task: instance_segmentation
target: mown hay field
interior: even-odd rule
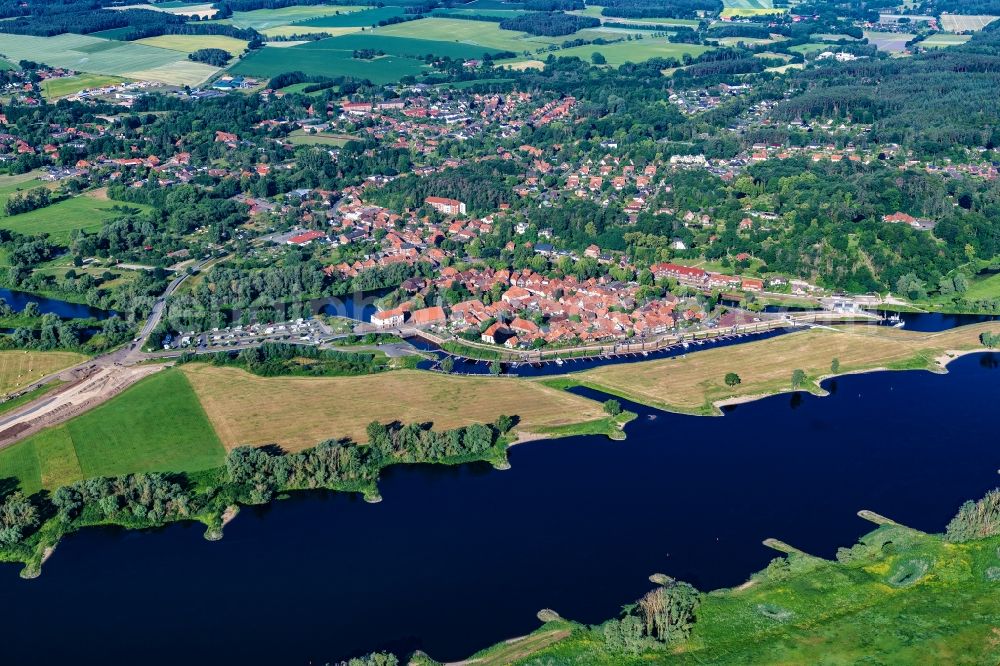
[[[739,345],[695,352],[684,357],[630,364],[605,366],[569,376],[574,380],[632,398],[640,402],[680,412],[713,413],[713,402],[790,390],[792,370],[803,369],[809,381],[830,373],[833,358],[838,359],[841,373],[877,368],[930,368],[935,366],[935,359],[947,350],[980,349],[979,335],[986,330],[1000,333],[1000,321],[957,328],[939,333],[920,333],[875,326],[854,326],[829,330],[815,329]],[[742,381],[738,386],[728,387],[723,380],[730,371],[738,374]]]
[[[138,40],[132,43],[173,50],[188,54],[201,49],[214,48],[225,50],[235,57],[244,51],[248,43],[247,41],[221,35],[162,35]]]
[[[6,395],[16,391],[41,378],[82,362],[87,358],[85,355],[71,352],[55,352],[15,351],[0,351],[0,395]]]
[[[432,422],[435,429],[447,429],[471,424],[492,422],[502,413],[520,418],[516,430],[533,433],[539,428],[572,424],[605,417],[600,403],[538,384],[514,379],[487,377],[466,377],[408,370],[366,376],[329,378],[285,377],[262,378],[235,368],[216,367],[200,363],[186,365],[181,368],[190,381],[226,449],[245,444],[257,445],[276,444],[293,451],[311,447],[324,440],[347,437],[360,442],[366,441],[365,428],[371,421],[413,423]]]

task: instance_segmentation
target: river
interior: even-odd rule
[[[387,470],[380,485],[384,501],[376,506],[336,492],[299,494],[266,507],[244,509],[218,543],[205,542],[201,525],[173,525],[156,531],[87,530],[66,538],[36,581],[20,580],[14,565],[0,566],[0,594],[6,606],[4,653],[5,663],[128,663],[140,657],[143,664],[208,663],[271,664],[322,663],[384,647],[405,652],[419,647],[437,659],[457,659],[489,644],[536,628],[535,612],[546,607],[587,623],[605,619],[651,587],[647,575],[660,571],[707,589],[738,584],[777,555],[760,544],[771,536],[826,558],[874,527],[855,515],[865,507],[922,530],[940,531],[961,503],[998,485],[1000,458],[991,414],[1000,385],[1000,354],[982,353],[954,360],[946,376],[917,371],[848,376],[825,382],[832,395],[787,394],[728,408],[723,418],[682,416],[628,404],[640,417],[628,426],[626,442],[582,436],[520,445],[510,451],[511,470],[497,472],[484,463],[459,467],[413,466]]]
[[[59,299],[49,298],[30,293],[0,288],[0,298],[7,302],[15,312],[20,312],[31,302],[36,303],[42,314],[55,314],[64,319],[85,318],[105,319],[113,315],[114,313],[89,306],[85,304],[73,303]]]

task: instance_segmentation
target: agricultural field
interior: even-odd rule
[[[436,41],[424,39],[385,36],[374,32],[366,32],[341,36],[308,43],[296,48],[296,52],[313,51],[341,51],[349,57],[356,49],[369,49],[383,52],[391,56],[421,58],[428,55],[458,59],[482,58],[485,54],[498,52],[496,50],[457,42]]]
[[[844,40],[851,42],[860,41],[856,38],[845,34],[824,34],[816,33],[811,35],[811,38],[826,41],[836,42]]]
[[[49,233],[54,242],[68,244],[71,231],[79,229],[95,231],[101,228],[103,221],[114,206],[145,207],[132,204],[125,204],[103,198],[96,192],[88,192],[58,202],[47,207],[14,216],[6,216],[0,212],[0,228],[27,234]]]
[[[349,34],[360,31],[362,27],[321,27],[309,26],[302,24],[293,24],[291,25],[281,26],[265,29],[259,32],[268,37],[289,37],[297,35],[316,34],[326,34],[330,36],[337,36]],[[268,42],[266,46],[281,46],[284,42]]]
[[[0,451],[0,477],[17,476],[26,491],[33,492],[41,488],[51,489],[86,478],[98,476],[114,476],[141,471],[177,472],[209,469],[223,465],[225,452],[183,372],[168,369],[143,380],[114,399],[61,425],[43,431],[11,447]]]
[[[178,85],[200,83],[216,72],[217,68],[189,61],[184,54],[177,51],[145,45],[71,34],[64,34],[51,37],[42,37],[8,34],[1,34],[0,39],[0,52],[15,61],[25,59],[38,61],[49,65],[83,72],[157,81]]]
[[[535,36],[520,32],[501,29],[497,23],[433,17],[425,19],[380,27],[371,31],[374,35],[414,38],[442,42],[457,42],[504,51],[519,53],[526,51],[532,51],[572,39],[575,35],[555,37]]]
[[[356,441],[366,441],[365,427],[372,421],[413,423],[431,421],[436,429],[448,429],[476,422],[493,422],[500,414],[517,415],[520,420],[517,430],[536,433],[537,429],[596,420],[606,416],[599,403],[536,383],[504,378],[465,377],[407,370],[356,377],[321,378],[307,377],[259,377],[235,368],[225,368],[198,363],[182,366],[182,372],[188,377],[226,449],[245,444],[261,445],[275,443],[289,450],[302,450],[330,438],[350,437]]]
[[[368,9],[355,8],[361,11],[344,11],[347,7],[337,8],[343,11],[301,21],[294,23],[295,26],[328,28],[363,27],[370,27],[376,25],[379,21],[394,18],[406,16],[404,9],[396,6],[381,7]]]
[[[942,33],[937,33],[929,36],[925,39],[918,43],[918,45],[927,48],[942,48],[964,44],[971,39],[971,35],[958,35]]]
[[[215,48],[224,50],[235,56],[240,55],[246,48],[248,41],[220,35],[164,35],[137,40],[132,43],[176,51],[186,54],[202,49]]]
[[[196,17],[203,19],[208,19],[215,15],[218,10],[210,3],[197,4],[176,2],[165,2],[167,3],[145,4],[136,4],[124,6],[111,6],[110,9],[122,10],[129,9],[143,9],[153,11],[159,11],[179,16]]]
[[[968,15],[942,14],[940,17],[941,28],[945,31],[950,32],[975,32],[981,30],[986,26],[1000,17],[988,15]]]
[[[627,62],[642,62],[651,58],[673,58],[680,59],[685,53],[695,57],[710,49],[704,45],[672,43],[664,39],[654,38],[646,38],[642,40],[628,41],[605,45],[586,45],[552,52],[558,57],[577,57],[588,62],[593,52],[599,52],[604,55],[609,66],[618,66]]]
[[[604,8],[600,6],[588,4],[584,9],[566,12],[568,13],[596,18],[603,22],[616,23],[639,24],[663,25],[689,26],[694,27],[698,25],[700,21],[693,19],[680,19],[667,17],[659,18],[629,18],[608,16],[604,16],[602,12]]]
[[[940,333],[922,333],[866,326],[841,327],[834,331],[815,329],[722,349],[711,349],[687,357],[630,365],[610,365],[573,375],[569,380],[595,386],[637,401],[673,411],[706,414],[715,413],[713,402],[727,399],[768,394],[789,389],[793,369],[803,369],[810,380],[828,374],[833,357],[839,359],[841,373],[876,367],[891,368],[935,368],[934,359],[948,350],[982,349],[978,336],[985,331],[1000,332],[1000,322],[961,327]],[[723,379],[727,372],[736,372],[743,382],[737,387],[725,386]],[[807,383],[805,389],[818,390],[815,384]]]
[[[807,43],[788,47],[788,50],[794,52],[804,55],[827,50],[831,48],[829,44],[819,43]]]
[[[291,71],[301,71],[309,75],[335,76],[348,76],[367,79],[377,84],[398,81],[402,76],[419,74],[425,67],[418,61],[411,58],[388,56],[367,60],[353,59],[351,51],[318,48],[310,44],[287,48],[265,48],[248,55],[230,68],[231,73],[265,78]],[[314,47],[307,50],[306,46]]]
[[[20,389],[25,386],[44,377],[84,361],[87,357],[81,354],[66,352],[0,351],[0,396],[5,396]]]
[[[442,9],[433,11],[433,16],[445,17],[454,16],[489,16],[496,17],[500,19],[511,18],[532,13],[532,12],[524,10],[506,9],[472,9],[456,8],[454,9]]]
[[[780,41],[785,41],[782,39],[769,39],[759,38],[737,37],[725,37],[717,40],[720,45],[730,47],[742,43],[751,46],[757,46],[761,45],[774,44]]]
[[[879,32],[869,31],[865,31],[864,35],[872,45],[876,46],[879,50],[895,54],[901,53],[906,49],[905,44],[914,38],[915,34],[905,33]]]
[[[545,63],[541,60],[536,60],[527,60],[505,63],[502,62],[500,66],[505,69],[509,69],[515,71],[521,71],[529,69],[536,69],[540,70],[545,68]]]
[[[779,14],[787,12],[787,8],[776,8],[771,0],[723,0],[723,10],[720,14],[721,17],[746,17],[763,16],[773,14]]]
[[[284,26],[295,23],[307,21],[323,17],[352,14],[367,9],[367,6],[340,6],[313,5],[309,6],[293,6],[276,9],[262,9],[246,12],[234,12],[231,18],[223,19],[220,23],[230,24],[238,28],[252,28],[259,31],[270,28]]]

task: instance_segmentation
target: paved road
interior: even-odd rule
[[[67,418],[82,409],[97,405],[158,368],[133,367],[142,362],[155,359],[156,355],[143,352],[142,348],[163,317],[167,299],[191,275],[185,272],[172,280],[154,304],[135,341],[121,348],[44,377],[23,389],[27,392],[60,378],[74,383],[57,391],[56,395],[46,394],[11,411],[0,419],[0,428],[12,428],[21,424],[31,424],[31,429],[0,439],[0,448],[8,446],[41,427],[62,419],[57,414],[61,413]],[[201,260],[193,265],[195,272],[201,269],[208,260]]]

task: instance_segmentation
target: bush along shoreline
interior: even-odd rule
[[[266,504],[285,491],[326,490],[361,493],[368,502],[381,501],[377,485],[381,469],[398,464],[460,464],[484,460],[500,470],[509,467],[506,454],[518,417],[500,415],[494,423],[473,425],[442,431],[431,430],[432,424],[370,423],[367,429],[368,443],[360,444],[347,440],[328,440],[302,452],[288,453],[276,446],[235,448],[227,454],[225,467],[194,473],[135,473],[122,476],[93,478],[27,497],[20,490],[9,491],[0,503],[0,562],[21,562],[23,579],[40,576],[42,564],[51,556],[62,537],[87,527],[114,526],[130,529],[149,529],[180,521],[198,521],[206,525],[206,539],[221,540],[224,525],[236,515],[240,506]]]

